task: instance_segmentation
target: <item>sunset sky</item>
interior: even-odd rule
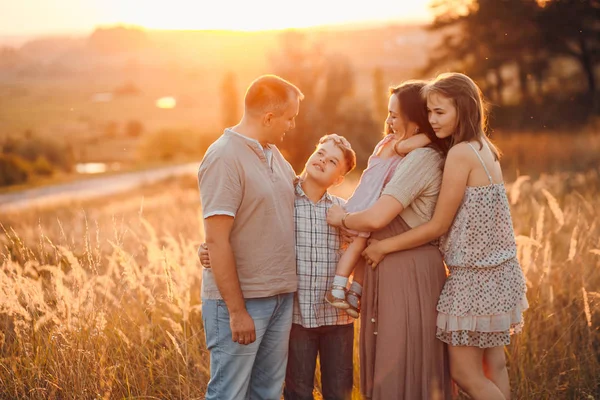
[[[274,0],[237,0],[233,1],[219,0],[64,0],[0,0],[0,35],[24,35],[78,33],[90,33],[96,26],[122,23],[158,29],[218,29],[251,30],[295,28],[335,24],[383,21],[416,22],[428,21],[432,18],[429,8],[430,0],[371,0],[354,4],[347,0],[305,0],[301,2]]]

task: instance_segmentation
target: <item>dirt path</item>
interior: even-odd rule
[[[188,175],[196,175],[199,162],[186,164],[166,167],[150,170],[126,173],[102,177],[89,178],[73,182],[25,190],[18,192],[6,194],[0,194],[0,213],[5,212],[20,211],[32,207],[55,205],[75,200],[87,199],[122,192],[159,181],[169,177]]]

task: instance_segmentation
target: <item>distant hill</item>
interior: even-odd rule
[[[194,67],[203,67],[210,70],[226,68],[234,70],[243,65],[245,69],[261,69],[266,67],[269,52],[277,51],[278,39],[282,31],[246,32],[218,31],[156,31],[122,27],[97,28],[89,37],[54,37],[34,39],[15,49],[22,58],[22,67],[27,67],[28,62],[50,64],[58,62],[71,64],[75,70],[120,67],[125,63],[135,62],[137,66],[162,66],[178,64]],[[342,54],[350,59],[358,69],[381,67],[386,69],[393,68],[409,69],[423,66],[427,59],[427,47],[431,34],[420,26],[383,25],[366,27],[357,26],[348,28],[338,26],[298,30],[314,41],[322,44],[327,51]],[[13,66],[12,71],[20,68]]]

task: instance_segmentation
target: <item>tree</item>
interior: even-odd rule
[[[385,120],[388,111],[387,107],[388,96],[386,91],[387,89],[386,85],[384,81],[384,71],[378,67],[373,70],[372,79],[373,110],[373,118],[377,121],[381,121]]]
[[[597,90],[597,82],[595,76],[595,71],[600,61],[600,0],[546,0],[538,22],[544,39],[544,44],[553,54],[570,57],[579,63],[587,82],[587,93],[592,100],[597,112],[600,105]]]
[[[455,0],[450,2],[452,7],[447,3],[437,3],[433,5],[436,18],[430,29],[444,32],[444,38],[435,52],[436,56],[431,58],[425,72],[429,73],[443,66],[462,71],[479,81],[486,96],[499,104],[506,103],[503,94],[507,82],[503,70],[511,66],[517,69],[518,85],[522,99],[527,100],[532,94],[528,79],[532,76],[540,76],[548,67],[548,55],[541,44],[543,39],[536,23],[541,8],[535,1],[525,0],[505,0],[501,1],[485,0],[470,1],[466,0]]]
[[[288,31],[280,36],[280,46],[270,59],[273,70],[279,75],[298,86],[306,97],[300,106],[300,112],[296,120],[296,128],[287,135],[281,146],[281,150],[297,172],[302,170],[307,159],[314,149],[320,136],[330,133],[337,133],[346,137],[352,144],[357,153],[357,162],[358,168],[364,167],[369,154],[380,137],[380,132],[367,105],[354,98],[355,75],[351,63],[343,55],[327,53],[319,43],[310,43],[304,35],[293,31]]]
[[[235,74],[230,71],[224,77],[221,84],[221,105],[222,123],[224,127],[230,127],[236,125],[240,118],[239,111],[240,113],[239,99],[239,95],[237,87],[237,79]]]
[[[127,123],[126,128],[125,127],[127,136],[132,137],[138,137],[143,133],[144,127],[142,123],[140,121],[136,120],[132,120]]]
[[[29,179],[31,167],[26,161],[13,154],[0,153],[0,186],[7,186],[24,183]]]
[[[542,83],[554,60],[560,57],[570,57],[578,63],[587,82],[587,92],[598,110],[599,104],[595,71],[600,60],[600,0],[453,0],[438,2],[433,5],[436,18],[430,29],[444,32],[444,39],[436,51],[425,72],[430,72],[444,66],[463,71],[479,81],[487,96],[502,104],[505,84],[512,82],[505,72],[511,67],[515,72],[512,77],[521,94],[521,102],[537,101],[542,93]]]
[[[20,136],[9,136],[0,142],[0,148],[5,155],[13,155],[28,164],[41,163],[40,158],[44,159],[54,167],[67,171],[72,170],[75,160],[73,149],[70,144],[51,136],[43,136],[37,135],[29,130]]]

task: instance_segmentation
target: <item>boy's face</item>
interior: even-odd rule
[[[346,172],[346,165],[343,152],[331,140],[318,145],[318,146],[305,165],[305,171],[310,178],[318,182],[324,187],[328,188],[333,185],[337,184],[341,182]]]

